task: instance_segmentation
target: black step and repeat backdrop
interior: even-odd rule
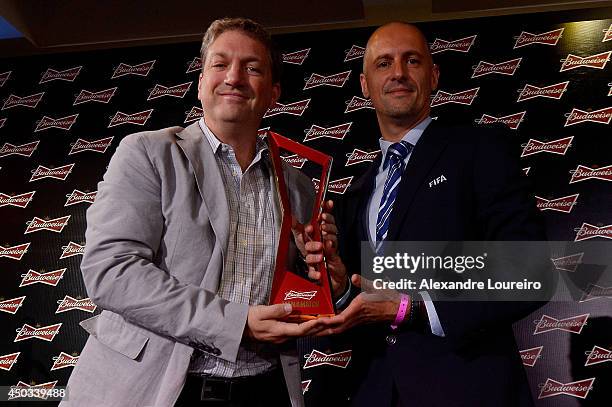
[[[199,43],[180,44],[8,59],[0,59],[0,361],[0,386],[23,385],[45,387],[65,385],[87,337],[77,323],[100,311],[87,297],[79,269],[86,227],[85,212],[95,198],[97,186],[118,143],[128,133],[190,123],[201,117],[197,93]],[[421,24],[442,72],[439,90],[431,97],[432,115],[436,120],[477,126],[498,121],[508,126],[520,148],[525,175],[533,180],[539,209],[545,214],[550,240],[568,241],[612,239],[612,64],[612,18],[576,22],[569,14],[540,14]],[[275,38],[284,53],[283,91],[279,104],[268,112],[261,125],[334,156],[330,188],[330,198],[339,197],[377,155],[379,132],[370,102],[362,98],[358,81],[365,44],[373,28],[280,35]],[[515,331],[537,406],[609,405],[612,385],[612,281],[590,278],[582,252],[553,259],[558,272],[563,275],[556,299],[515,326]],[[328,404],[334,397],[330,387],[342,391],[351,363],[351,345],[343,340],[307,339],[300,341],[305,397],[310,406]],[[293,165],[308,170],[308,163],[298,157],[284,157]]]

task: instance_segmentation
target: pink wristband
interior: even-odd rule
[[[408,308],[408,305],[410,301],[410,297],[406,294],[400,294],[400,304],[396,315],[395,320],[391,327],[394,330],[398,328],[398,327],[406,317],[406,312]]]

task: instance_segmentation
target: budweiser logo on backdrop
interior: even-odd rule
[[[49,220],[36,217],[26,223],[27,227],[24,233],[25,234],[31,233],[39,231],[44,230],[52,231],[57,233],[61,233],[67,224],[69,219],[70,219],[71,215]]]
[[[455,40],[449,41],[436,38],[430,46],[430,50],[432,54],[447,51],[454,51],[467,53],[471,47],[474,43],[477,35],[471,36]]]
[[[44,130],[51,128],[55,128],[63,130],[69,130],[76,121],[78,114],[74,114],[66,117],[55,119],[47,116],[43,116],[37,123],[37,125],[34,131],[36,132]]]
[[[56,314],[72,310],[79,310],[88,312],[92,313],[96,310],[96,305],[92,302],[90,298],[80,299],[76,299],[70,296],[66,295],[63,300],[58,300],[58,307],[55,313]]]
[[[601,238],[612,239],[612,224],[600,227],[584,222],[581,227],[574,230],[577,232],[575,239],[575,241],[579,241],[586,240],[594,238]]]
[[[517,102],[523,101],[538,97],[548,98],[555,99],[560,99],[565,92],[568,86],[569,81],[565,81],[557,84],[547,86],[540,88],[532,85],[526,84],[524,88],[519,89],[519,96]]]
[[[533,321],[536,325],[533,335],[539,334],[556,330],[568,332],[576,334],[580,334],[587,321],[590,314],[584,314],[564,319],[559,320],[544,314],[540,320]]]
[[[312,379],[310,379],[308,380],[302,381],[301,384],[303,394],[305,394],[309,389],[310,385],[312,381]]]
[[[603,30],[604,36],[603,34],[602,42],[612,41],[612,23],[607,29]],[[1,88],[1,84],[0,86]]]
[[[4,257],[15,260],[21,260],[24,254],[27,253],[30,243],[26,243],[20,245],[12,246],[8,247],[0,246],[0,258]]]
[[[536,44],[540,44],[554,46],[557,44],[562,35],[564,28],[554,30],[537,34],[533,34],[528,32],[522,31],[520,35],[517,37],[514,47],[516,49],[525,46]]]
[[[24,208],[31,202],[36,191],[32,191],[30,192],[17,195],[8,195],[0,192],[0,207],[7,206],[13,206],[17,207]]]
[[[68,245],[66,246],[62,246],[63,251],[60,257],[60,259],[62,259],[78,255],[83,255],[85,247],[85,245],[80,245],[71,241],[70,241]]]
[[[0,149],[0,158],[11,155],[19,155],[27,157],[30,157],[37,147],[40,141],[35,141],[28,143],[22,145],[16,146],[9,143],[5,143]]]
[[[110,99],[114,96],[115,93],[118,88],[116,87],[107,89],[96,92],[92,92],[87,90],[82,89],[75,99],[73,105],[76,105],[89,102],[109,103]]]
[[[365,99],[357,96],[353,96],[351,100],[347,102],[347,106],[344,112],[344,113],[348,113],[354,111],[362,109],[374,109],[371,99]]]
[[[605,287],[598,285],[590,283],[583,294],[579,302],[584,302],[589,301],[594,299],[605,298],[612,299],[612,287]],[[610,233],[609,238],[612,238],[612,233]],[[609,226],[612,228],[612,225]]]
[[[538,209],[542,211],[548,210],[561,212],[566,213],[570,213],[576,203],[579,194],[576,194],[568,196],[549,200],[538,196],[535,196],[537,202],[536,204]]]
[[[345,51],[345,55],[344,62],[347,62],[356,59],[362,58],[365,54],[365,48],[360,46],[354,45],[352,45],[350,49]]]
[[[340,194],[344,194],[352,182],[353,176],[349,176],[351,177],[347,177],[331,181],[328,183],[327,190],[334,193]],[[316,178],[312,178],[313,183],[315,188],[315,191],[318,192],[320,185],[320,180]]]
[[[23,302],[26,297],[24,296],[20,296],[22,297],[17,297],[12,299],[0,301],[0,311],[12,314],[15,314],[22,305]]]
[[[316,290],[312,291],[307,291],[307,292],[291,290],[285,293],[284,299],[285,301],[295,299],[312,300],[318,292]]]
[[[287,114],[297,116],[301,116],[308,107],[311,99],[304,100],[287,104],[282,104],[277,102],[274,106],[270,107],[263,117],[270,117],[281,114]]]
[[[381,152],[381,150],[377,150],[368,152],[355,148],[352,153],[346,154],[347,158],[347,162],[346,162],[345,166],[349,166],[365,162],[372,162]]]
[[[79,356],[72,356],[61,351],[59,355],[52,358],[54,362],[50,370],[52,371],[68,367],[74,367],[78,360]]]
[[[16,329],[17,335],[14,341],[15,342],[31,339],[40,339],[48,342],[52,341],[59,331],[62,323],[57,323],[59,324],[55,324],[43,327],[34,327],[27,324],[24,324],[22,328]]]
[[[567,383],[562,383],[549,378],[546,381],[543,385],[540,385],[540,392],[538,396],[538,399],[561,395],[565,395],[585,399],[592,388],[595,378],[591,378]]]
[[[28,398],[37,398],[45,400],[51,395],[51,390],[55,389],[55,386],[58,381],[56,381],[35,385],[33,384],[31,385],[21,381],[18,381],[17,385],[11,386],[10,390],[17,390],[9,395],[8,400],[10,400],[24,397],[21,390],[25,390],[25,394],[27,394]],[[30,397],[29,390],[26,389],[33,389],[38,391],[32,391],[32,396]]]
[[[522,58],[517,58],[511,60],[495,64],[483,61],[480,61],[478,65],[474,69],[473,76],[470,78],[474,78],[494,73],[497,74],[513,76],[519,66]]]
[[[264,139],[267,135],[267,133],[270,129],[269,125],[268,127],[258,129],[257,131],[257,135],[260,139]]]
[[[486,125],[496,123],[502,123],[508,126],[511,130],[516,130],[522,122],[527,111],[520,112],[501,117],[495,117],[487,114],[483,114],[481,118],[476,120],[476,123]]]
[[[111,78],[112,79],[127,75],[148,76],[156,60],[154,60],[135,65],[130,65],[122,63],[115,69]]]
[[[198,120],[203,117],[203,109],[199,107],[195,106],[193,107],[192,107],[190,111],[186,113],[186,117],[185,122],[186,123],[192,122]]]
[[[20,352],[15,352],[17,353],[13,353],[0,356],[0,369],[7,371],[10,371],[12,367],[16,362],[20,354]]]
[[[573,140],[573,136],[547,142],[530,139],[524,147],[521,156],[522,157],[528,156],[539,153],[548,153],[560,155],[565,155]]]
[[[151,109],[131,114],[127,114],[119,111],[112,117],[108,127],[112,127],[125,124],[129,124],[144,125],[150,117],[154,109]]]
[[[105,153],[105,152],[111,144],[114,137],[110,137],[104,138],[92,141],[89,141],[78,138],[75,143],[71,144],[71,149],[68,155],[79,153],[85,151],[92,151],[100,153]]]
[[[150,92],[147,100],[150,100],[166,96],[180,98],[184,98],[189,89],[193,82],[187,82],[185,83],[169,87],[157,84],[154,87]]]
[[[0,75],[0,88],[4,86],[5,83],[9,78],[12,72],[13,71],[8,71],[1,74]]]
[[[612,165],[604,167],[598,168],[590,168],[579,164],[575,170],[571,170],[570,173],[572,174],[571,178],[569,182],[570,184],[590,179],[596,179],[606,181],[612,181]]]
[[[30,108],[35,108],[38,104],[42,98],[45,92],[42,92],[24,97],[20,97],[12,94],[8,96],[8,97],[4,102],[2,109],[3,110],[11,108],[18,106],[22,106]]]
[[[82,66],[78,66],[61,71],[59,71],[49,68],[44,72],[39,83],[40,84],[51,81],[56,80],[62,80],[72,82],[76,79],[82,68]]]
[[[48,168],[44,166],[40,165],[34,170],[32,172],[32,176],[29,182],[39,180],[45,178],[52,178],[61,180],[65,180],[72,171],[74,164],[70,164],[59,167],[53,168]]]
[[[2,118],[1,120],[0,118],[0,128],[2,128],[6,122],[7,119],[6,118]]]
[[[584,352],[587,357],[587,359],[584,366],[588,366],[606,362],[612,362],[612,350],[608,349],[595,345],[591,351]]]
[[[202,62],[200,57],[194,57],[194,58],[188,65],[188,69],[187,67],[186,73],[192,73],[190,72],[200,71],[202,68]]]
[[[305,60],[309,54],[311,48],[307,48],[289,53],[282,53],[282,61],[285,63],[298,65],[302,65]]]
[[[67,268],[64,268],[44,273],[46,272],[40,273],[30,269],[27,274],[21,274],[22,280],[19,286],[20,287],[28,286],[34,284],[39,283],[51,286],[56,286],[63,277],[63,276]]]
[[[607,96],[612,96],[612,83],[608,83],[607,86],[609,86],[609,90]],[[3,119],[2,123],[0,123],[0,127],[2,127],[2,125],[6,119]]]
[[[352,350],[348,350],[329,354],[313,349],[310,354],[303,356],[307,359],[303,367],[305,369],[325,365],[342,368],[346,368],[351,360],[352,354]]]
[[[523,168],[522,170],[525,176],[528,176],[530,171],[531,167],[525,167],[527,168]]]
[[[590,56],[584,57],[577,56],[572,54],[568,54],[566,58],[561,60],[562,64],[560,70],[560,72],[566,71],[578,68],[585,67],[597,69],[603,69],[609,60],[611,55],[612,55],[612,51],[609,51]]]
[[[603,124],[609,124],[612,118],[612,107],[607,107],[599,110],[587,112],[576,108],[573,108],[569,114],[566,114],[567,119],[565,125],[565,127],[573,125],[584,122],[591,122]]]
[[[541,356],[541,351],[542,353],[543,346],[538,346],[540,347],[536,347],[519,351],[522,360],[523,366],[533,367]]]
[[[555,269],[563,271],[575,272],[578,266],[578,265],[582,264],[582,259],[585,253],[581,252],[582,253],[578,253],[570,255],[557,258],[552,258],[551,260],[555,267]]]
[[[347,135],[351,128],[352,122],[350,122],[327,128],[321,127],[313,124],[310,129],[305,130],[306,135],[303,141],[305,142],[324,137],[342,140]]]
[[[96,197],[97,191],[89,192],[83,192],[76,189],[71,193],[67,195],[66,194],[67,200],[64,206],[69,206],[80,203],[93,203]]]
[[[469,90],[463,91],[456,93],[448,93],[440,90],[436,92],[432,99],[431,103],[431,107],[442,105],[448,103],[453,103],[467,105],[471,105],[474,100],[477,96],[479,88],[474,88]]]
[[[298,156],[297,154],[293,154],[293,155],[284,156],[280,157],[286,162],[295,168],[301,169],[304,165],[307,160],[306,158]]]
[[[304,90],[320,86],[343,87],[350,75],[351,71],[350,70],[339,73],[326,76],[321,75],[314,73],[307,79],[304,88]]]

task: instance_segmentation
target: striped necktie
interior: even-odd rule
[[[394,203],[399,187],[404,166],[404,161],[411,151],[414,146],[404,140],[393,144],[388,148],[383,167],[383,170],[389,168],[383,191],[377,218],[376,231],[376,251],[379,252],[382,246],[382,242],[386,239],[388,231],[391,215]]]

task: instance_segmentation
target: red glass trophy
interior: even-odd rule
[[[334,304],[332,300],[330,279],[324,260],[317,265],[321,277],[319,281],[310,280],[307,276],[305,262],[301,268],[296,266],[296,259],[304,259],[303,245],[296,241],[296,236],[303,225],[297,222],[297,214],[293,213],[291,201],[282,165],[281,150],[288,152],[293,156],[297,156],[321,167],[321,172],[312,207],[312,213],[308,222],[314,226],[314,231],[311,238],[316,241],[321,241],[321,233],[319,225],[319,217],[323,209],[324,202],[332,161],[332,157],[273,132],[268,132],[267,137],[274,169],[282,220],[270,300],[270,304],[288,303],[292,305],[293,312],[288,319],[294,321],[302,321],[335,314]]]

